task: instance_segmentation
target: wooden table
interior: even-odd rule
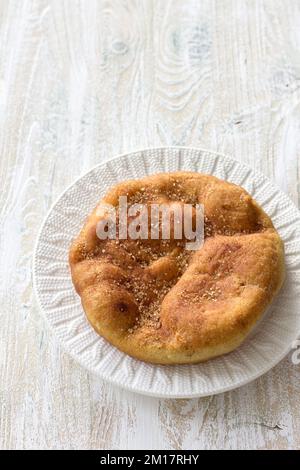
[[[294,0],[112,0],[108,1],[42,0],[0,0],[0,137],[1,149],[0,172],[1,193],[0,258],[1,325],[0,358],[1,448],[127,449],[300,448],[300,366],[293,365],[289,357],[260,379],[236,391],[203,399],[183,400],[161,400],[141,396],[115,388],[90,374],[63,352],[56,340],[48,331],[33,294],[31,268],[33,248],[40,225],[51,204],[73,180],[96,164],[119,153],[145,147],[171,145],[201,146],[231,155],[268,175],[299,205],[300,152],[300,0]]]

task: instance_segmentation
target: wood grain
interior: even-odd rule
[[[300,29],[300,0],[140,0],[30,0],[0,0],[0,188],[0,289],[1,301],[0,362],[1,448],[127,449],[300,448],[300,393],[299,368],[288,357],[265,376],[238,390],[217,396],[190,400],[159,400],[137,395],[114,388],[88,373],[65,354],[48,331],[32,292],[31,263],[33,248],[41,222],[54,199],[79,175],[94,165],[118,153],[145,147],[163,145],[189,145],[205,147],[228,153],[262,171],[277,182],[292,198],[296,204],[300,204]]]

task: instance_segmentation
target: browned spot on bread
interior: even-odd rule
[[[125,302],[121,302],[117,304],[117,307],[119,311],[123,313],[124,312],[128,311],[128,307],[127,304],[123,303]]]

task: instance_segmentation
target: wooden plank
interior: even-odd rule
[[[300,98],[300,65],[299,0],[201,0],[156,0],[105,0],[53,0],[9,1],[1,0],[0,5],[0,186],[0,261],[1,331],[0,352],[1,448],[115,448],[126,449],[277,448],[300,448],[300,417],[299,368],[288,357],[262,378],[238,390],[213,397],[189,400],[160,400],[141,396],[112,387],[87,372],[64,353],[44,323],[32,292],[31,261],[33,246],[42,220],[54,199],[79,175],[94,165],[118,153],[156,145],[193,145],[219,150],[249,164],[275,180],[299,205]]]

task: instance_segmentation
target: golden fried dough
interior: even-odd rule
[[[241,344],[280,288],[284,278],[284,252],[282,242],[270,219],[245,190],[240,187],[208,175],[186,172],[159,174],[137,180],[123,182],[110,189],[99,204],[107,203],[117,207],[119,196],[127,196],[129,203],[203,204],[205,215],[205,240],[203,246],[195,251],[187,250],[184,240],[134,240],[130,239],[100,240],[96,233],[97,224],[103,216],[96,207],[71,247],[69,258],[73,282],[89,321],[98,334],[125,353],[144,361],[162,364],[176,364],[197,363],[230,352]]]

